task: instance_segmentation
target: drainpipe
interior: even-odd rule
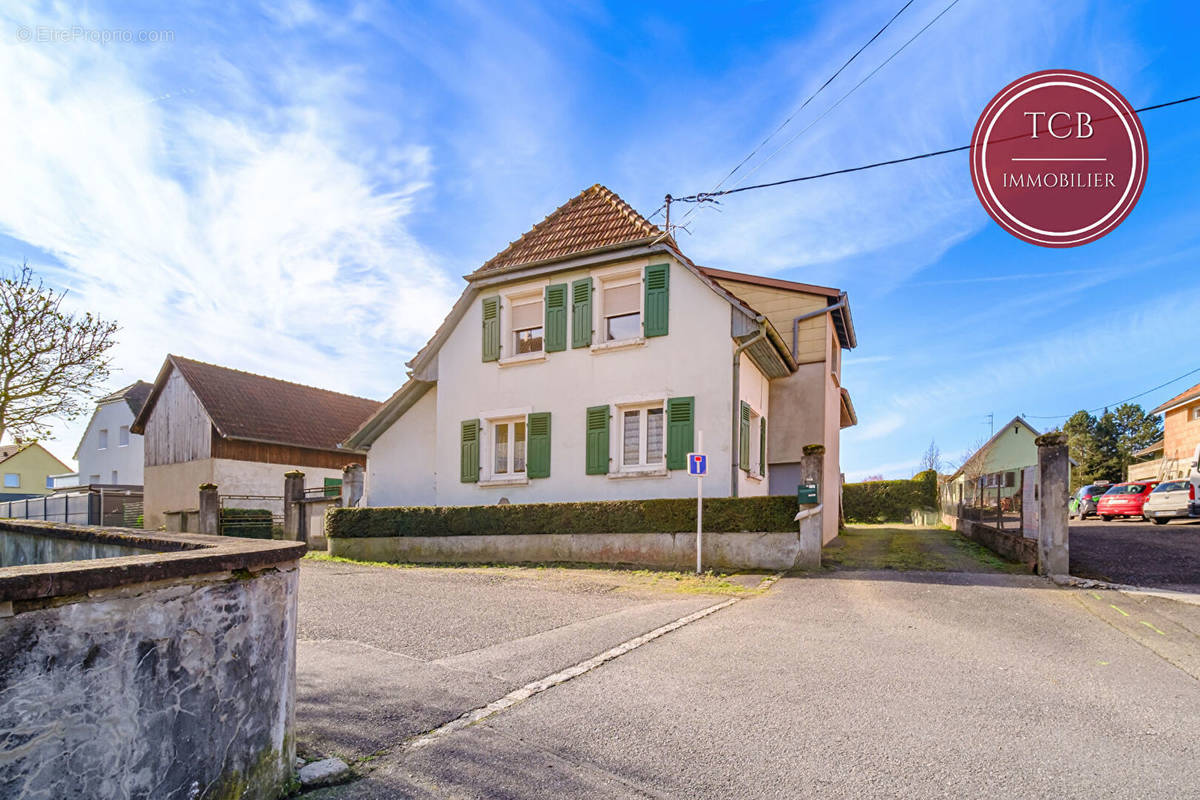
[[[840,308],[844,307],[847,301],[847,296],[845,292],[841,293],[837,302],[824,308],[795,317],[793,321],[793,343],[792,353],[793,359],[797,359],[798,347],[798,331],[800,322],[831,312]]]
[[[731,478],[730,497],[738,497],[738,479],[740,444],[739,440],[740,428],[740,361],[742,352],[767,336],[766,318],[760,315],[755,318],[759,328],[757,333],[751,338],[738,346],[733,354],[732,367],[732,416],[731,439]]]

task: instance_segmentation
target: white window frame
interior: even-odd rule
[[[532,412],[532,408],[510,408],[481,412],[480,417],[481,422],[480,473],[479,486],[507,486],[528,484],[528,416]],[[508,459],[509,473],[495,473],[495,445],[496,427],[500,425],[512,425],[518,421],[526,424],[525,439],[525,471],[518,473],[511,472],[515,450],[513,438],[515,434],[515,426],[510,434]]]
[[[633,268],[624,267],[600,273],[593,276],[597,287],[595,294],[593,328],[597,331],[596,342],[593,346],[601,348],[644,343],[645,295],[643,284],[644,266]],[[622,339],[608,339],[607,320],[604,307],[605,289],[636,284],[639,288],[638,295],[639,324],[643,326],[640,332],[635,336]]]
[[[98,429],[98,443],[97,450],[104,450],[108,449],[108,428]]]
[[[1190,419],[1193,421],[1200,420],[1200,406],[1195,406],[1190,411]]]
[[[546,356],[545,344],[545,292],[546,282],[540,282],[535,285],[526,285],[501,294],[501,349],[499,362],[501,366],[544,360]],[[531,302],[538,302],[542,303],[541,326],[543,333],[541,350],[526,353],[517,353],[516,342],[516,331],[513,325],[513,309],[515,305],[522,305]]]
[[[4,473],[3,484],[4,488],[21,488],[20,473]],[[10,483],[10,478],[14,478],[15,482]]]
[[[118,447],[125,447],[129,446],[131,437],[130,430],[128,425],[123,425],[119,427],[118,436]]]
[[[614,404],[616,412],[614,416],[617,422],[612,452],[616,452],[617,472],[624,475],[666,474],[667,437],[666,414],[666,402],[664,397],[648,401],[623,402]],[[647,463],[648,427],[648,417],[647,410],[658,409],[662,411],[663,437],[662,460],[654,464]],[[639,412],[639,464],[626,464],[624,443],[625,413],[634,411]]]

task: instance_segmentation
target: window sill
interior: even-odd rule
[[[631,469],[609,473],[607,478],[615,480],[644,478],[657,477],[667,477],[669,473],[665,466],[649,468]]]
[[[763,475],[756,473],[750,472],[745,474],[746,478],[755,482],[760,482],[764,479]]]
[[[608,352],[645,346],[647,342],[644,336],[630,339],[614,340],[594,344],[591,349],[592,354],[600,354]]]
[[[478,481],[477,485],[484,488],[503,487],[528,485],[529,481],[527,477],[513,477],[506,478],[483,480]]]
[[[530,363],[540,362],[546,360],[546,355],[545,351],[540,351],[536,352],[523,354],[500,359],[497,362],[500,367],[513,366]]]

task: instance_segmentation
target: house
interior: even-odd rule
[[[78,483],[84,485],[113,484],[140,486],[143,482],[143,437],[131,431],[131,426],[150,393],[152,385],[140,380],[100,399],[73,456],[78,463]]]
[[[940,494],[943,509],[956,507],[960,501],[969,504],[981,500],[993,503],[998,488],[1001,498],[1012,498],[1020,490],[1022,469],[1038,465],[1038,450],[1035,439],[1041,434],[1018,415],[1001,428],[951,475],[941,481]]]
[[[339,486],[344,465],[365,462],[363,455],[340,448],[339,444],[379,408],[379,402],[169,355],[131,427],[131,432],[144,436],[144,461],[145,527],[152,530],[164,524],[166,512],[196,509],[199,484],[215,483],[223,495],[254,495],[264,500],[281,498],[284,472],[298,469],[306,474],[306,487]]]
[[[1169,480],[1187,477],[1191,468],[1195,463],[1197,449],[1200,445],[1200,383],[1153,409],[1151,413],[1163,415],[1163,439],[1135,455],[1148,457],[1152,460],[1130,465],[1128,473],[1129,480]]]
[[[69,471],[69,467],[54,456],[41,445],[35,442],[28,442],[0,446],[0,474],[2,481],[0,488],[0,501],[20,499],[50,494],[53,489],[53,476]]]
[[[368,450],[365,502],[369,505],[451,505],[686,497],[696,494],[695,479],[687,476],[685,454],[698,449],[708,454],[705,496],[795,495],[804,445],[824,444],[823,500],[836,509],[840,489],[839,430],[856,422],[848,392],[841,385],[841,351],[857,345],[847,296],[835,289],[698,266],[685,256],[674,240],[603,186],[593,185],[566,203],[467,277],[467,287],[429,343],[409,362],[408,381],[346,441],[347,448]],[[825,540],[836,535],[837,513],[824,515]]]

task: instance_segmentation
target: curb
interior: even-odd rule
[[[1069,575],[1049,576],[1056,585],[1076,588],[1113,590],[1128,594],[1158,597],[1200,606],[1200,593],[1196,593],[1146,587],[1115,583],[1093,579],[1087,579]]]

